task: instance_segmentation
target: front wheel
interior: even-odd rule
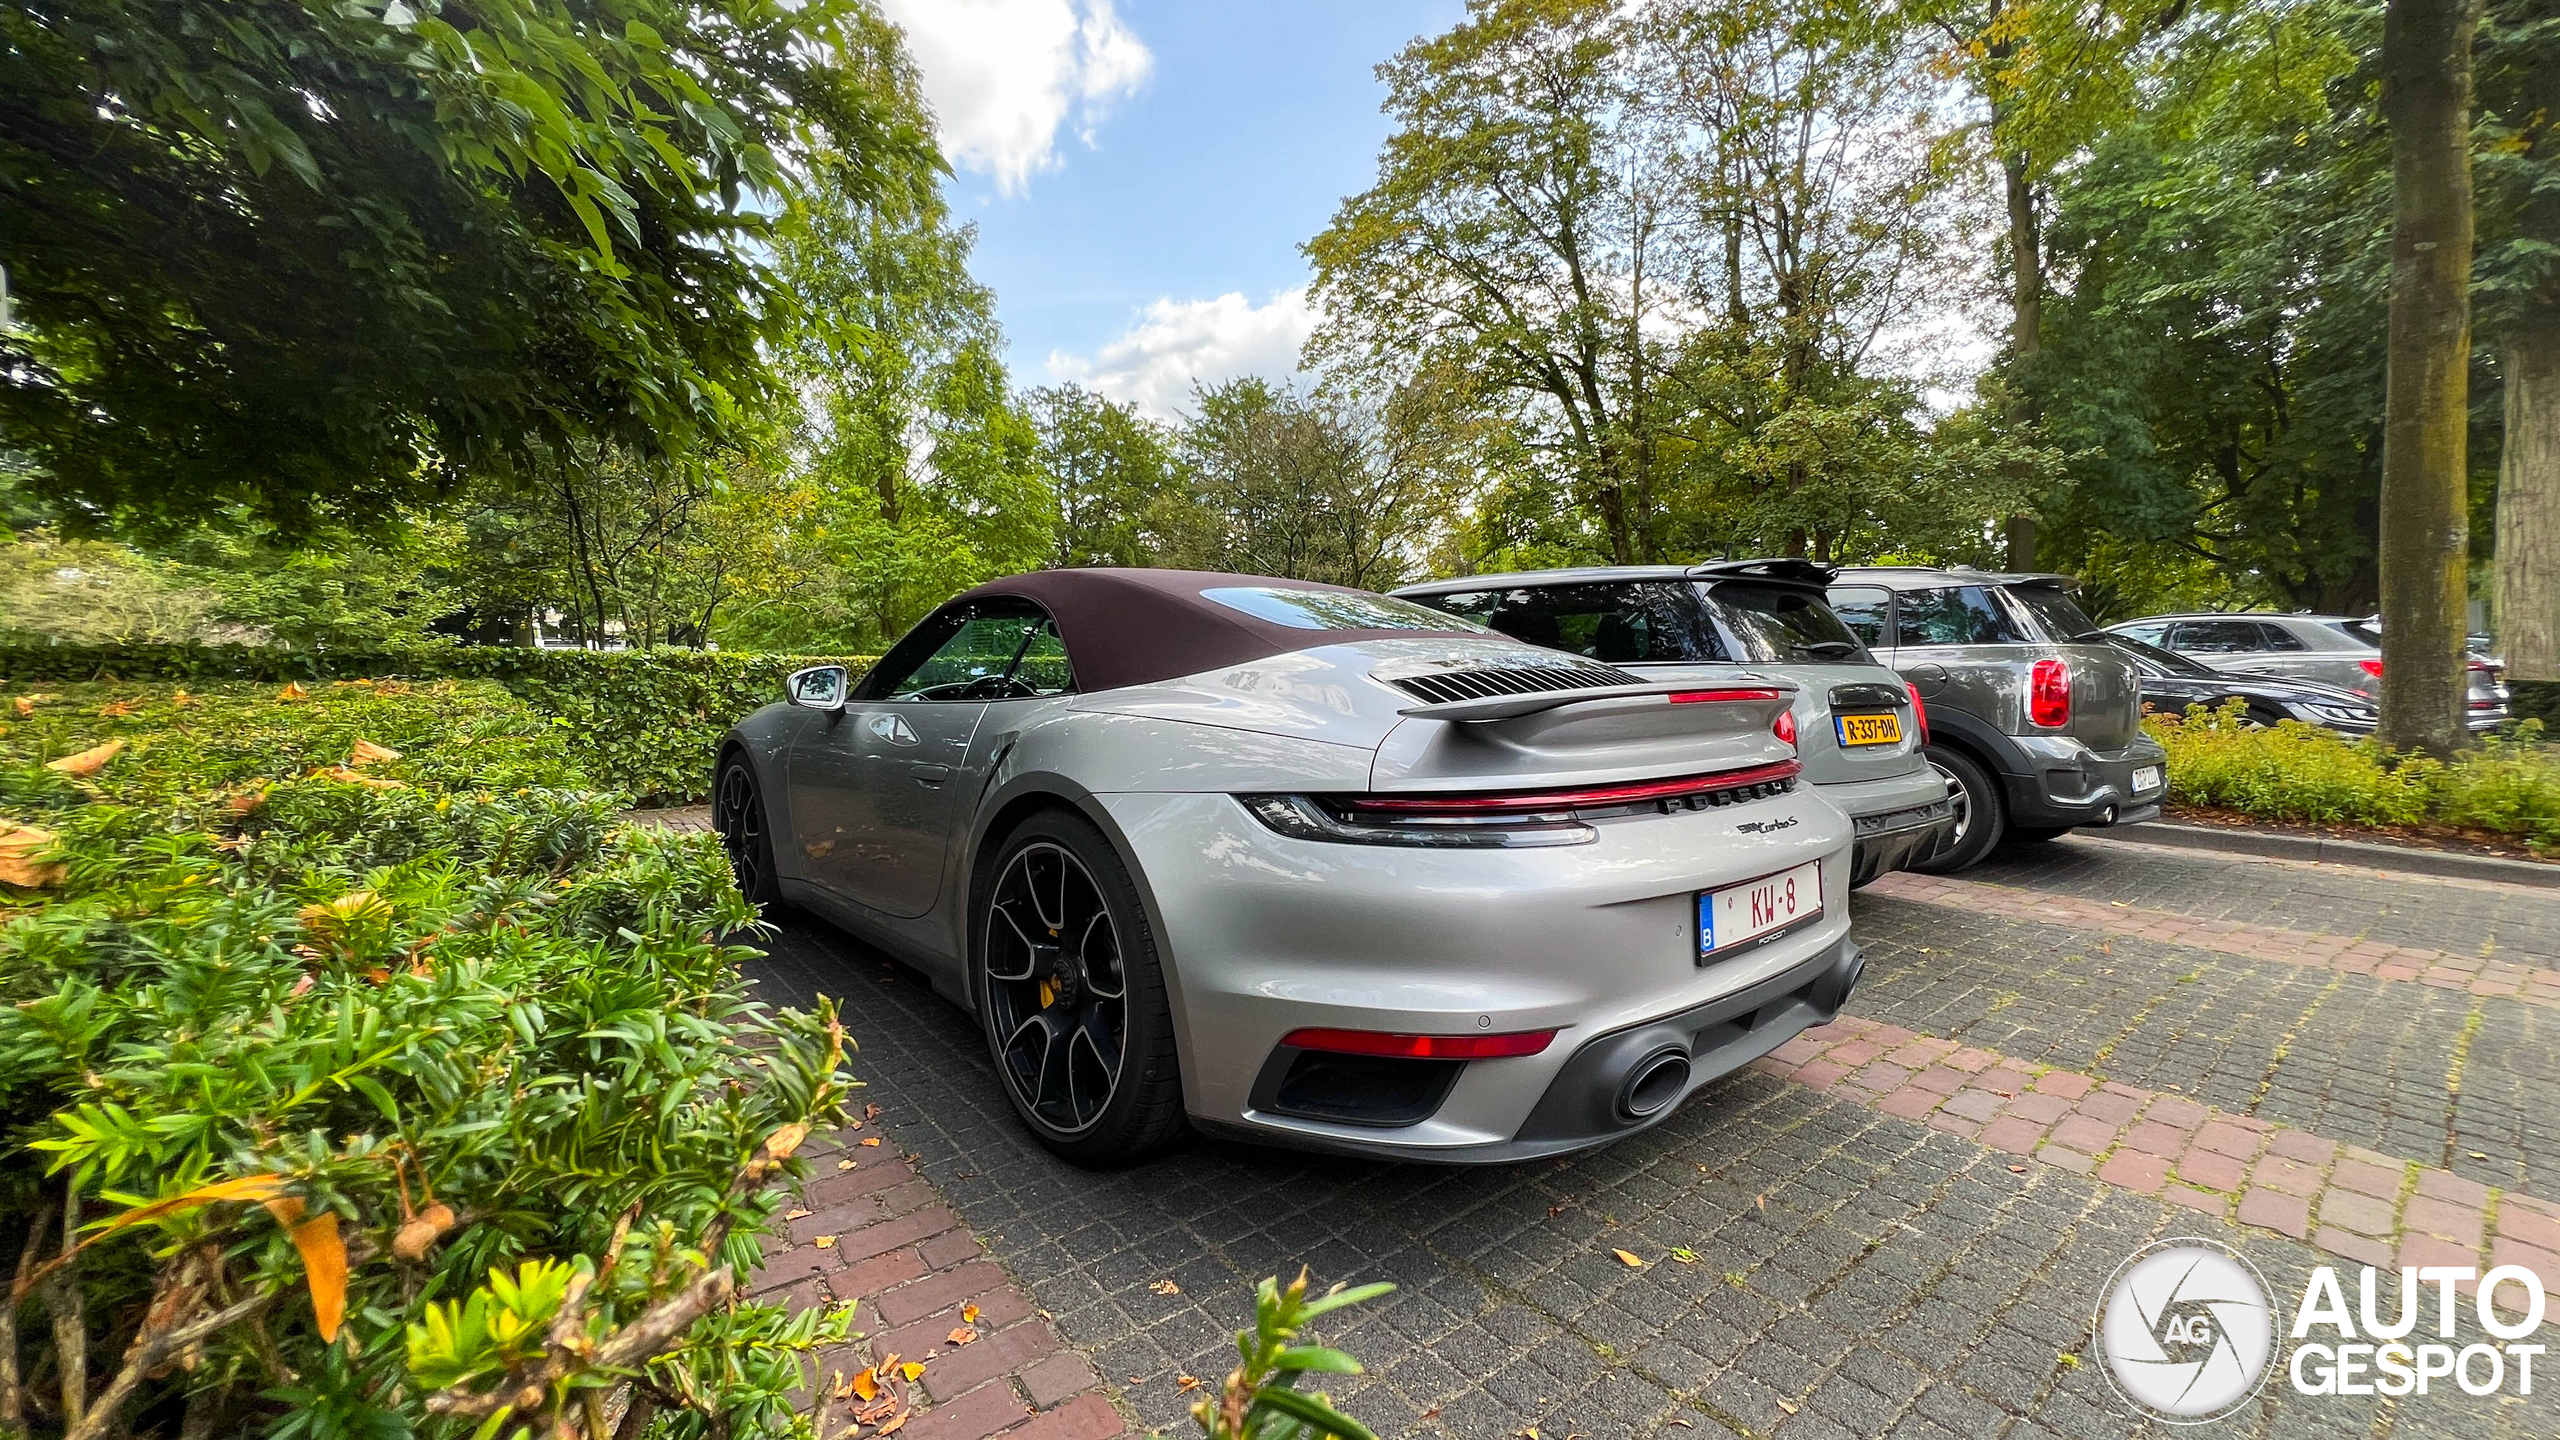
[[[772,841],[766,812],[752,769],[744,757],[733,755],[724,762],[714,785],[713,822],[742,894],[759,905],[771,905],[779,899]]]
[[[1095,1167],[1125,1166],[1178,1136],[1185,1122],[1173,1029],[1156,946],[1134,885],[1114,848],[1092,822],[1063,810],[1032,816],[1004,840],[973,910],[978,1006],[994,1063],[1016,1113],[1046,1147],[1073,1163]]]
[[[1952,874],[1976,864],[1999,842],[2006,828],[2005,804],[1995,777],[1966,753],[1931,744],[1924,752],[1929,763],[1946,784],[1955,812],[1955,825],[1944,846],[1934,855],[1909,867],[1926,874]]]

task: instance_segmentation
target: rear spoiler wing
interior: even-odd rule
[[[1553,691],[1424,704],[1403,708],[1398,713],[1404,717],[1463,723],[1497,722],[1569,707],[1660,698],[1674,704],[1787,701],[1798,688],[1791,680],[1756,679],[1719,683],[1671,682]]]

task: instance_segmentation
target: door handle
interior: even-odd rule
[[[920,784],[937,785],[948,779],[952,772],[950,767],[942,765],[920,764],[911,767],[911,774]]]

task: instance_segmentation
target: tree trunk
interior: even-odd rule
[[[2040,352],[2043,283],[2040,230],[2027,154],[2013,153],[2002,158],[2008,215],[2008,246],[2011,263],[2013,312],[2012,335],[2013,377],[2007,417],[2012,426],[2022,430],[2036,420],[2035,405],[2023,381]],[[2031,512],[2008,516],[2004,525],[2006,567],[2015,573],[2035,569],[2037,519]]]
[[[2447,755],[2467,739],[2463,639],[2467,585],[2467,389],[2470,337],[2468,298],[2475,231],[2468,150],[2472,44],[2478,0],[2389,0],[2384,20],[2382,105],[2392,140],[2394,217],[2389,305],[2380,542],[2383,664],[2380,737],[2390,746]]]
[[[2497,504],[2494,614],[2498,640],[2514,688],[2515,711],[2560,730],[2560,298],[2530,307],[2505,345],[2504,453]]]

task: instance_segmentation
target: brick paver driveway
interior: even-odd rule
[[[1125,1174],[1084,1174],[1047,1158],[1011,1120],[971,1024],[894,966],[808,921],[786,924],[759,972],[770,1000],[842,999],[882,1147],[855,1149],[758,1284],[802,1299],[863,1298],[875,1348],[930,1357],[908,1436],[1110,1435],[1124,1423],[1188,1434],[1186,1377],[1218,1383],[1255,1279],[1309,1265],[1319,1282],[1392,1280],[1402,1288],[1324,1333],[1371,1366],[1335,1395],[1385,1435],[2022,1437],[2163,1434],[2560,1436],[2560,1372],[2536,1376],[2535,1394],[2473,1398],[2439,1380],[2426,1398],[2298,1397],[2279,1374],[2250,1409],[2201,1433],[2137,1423],[2111,1390],[2088,1334],[2101,1286],[2127,1255],[2152,1238],[2202,1234],[2238,1247],[2266,1276],[2285,1318],[2319,1263],[2526,1263],[2560,1286],[2560,1014],[2560,896],[2514,888],[2068,839],[2004,855],[1955,881],[1891,876],[1853,902],[1872,967],[1848,1018],[1715,1087],[1658,1129],[1594,1154],[1515,1167],[1461,1170],[1356,1162],[1200,1141]],[[936,1346],[969,1295],[982,1295],[980,1352]],[[2458,1343],[2486,1339],[2464,1308]]]

